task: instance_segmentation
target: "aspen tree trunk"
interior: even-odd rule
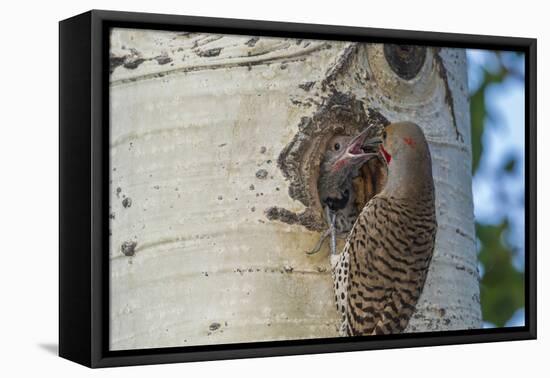
[[[424,291],[407,332],[480,328],[481,320],[471,185],[471,146],[465,51],[452,49],[420,48],[411,64],[403,66],[399,54],[411,50],[386,50],[383,45],[119,29],[111,32],[110,125],[111,190],[110,195],[110,255],[111,350],[329,337],[336,337],[339,318],[335,308],[327,247],[313,257],[305,254],[319,239],[319,214],[307,208],[315,205],[314,195],[303,195],[299,177],[288,177],[299,149],[292,149],[308,137],[307,123],[334,96],[358,102],[366,118],[380,117],[388,121],[412,121],[422,126],[430,145],[436,191],[438,227],[436,248]],[[277,216],[269,216],[271,209],[286,209]]]

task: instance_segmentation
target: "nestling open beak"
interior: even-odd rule
[[[368,127],[358,135],[351,140],[343,151],[341,155],[338,157],[333,165],[333,170],[339,170],[347,166],[357,166],[362,164],[374,157],[378,156],[379,152],[378,147],[382,141],[379,137],[375,136],[368,138],[372,128]]]

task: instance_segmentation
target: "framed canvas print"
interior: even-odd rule
[[[100,11],[92,11],[60,22],[60,356],[91,367],[97,367],[527,339],[536,338],[535,171],[536,43],[534,39],[420,32]]]

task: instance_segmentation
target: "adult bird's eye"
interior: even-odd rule
[[[335,151],[339,151],[341,146],[340,145],[339,143],[335,143],[334,145],[334,149]]]

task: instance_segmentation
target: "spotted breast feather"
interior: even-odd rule
[[[340,255],[333,257],[333,275],[335,286],[337,308],[342,317],[341,335],[370,335],[396,333],[402,332],[406,327],[415,307],[424,285],[435,242],[436,219],[433,206],[422,206],[433,201],[422,201],[415,204],[394,198],[375,197],[364,208],[348,238],[344,250]]]

